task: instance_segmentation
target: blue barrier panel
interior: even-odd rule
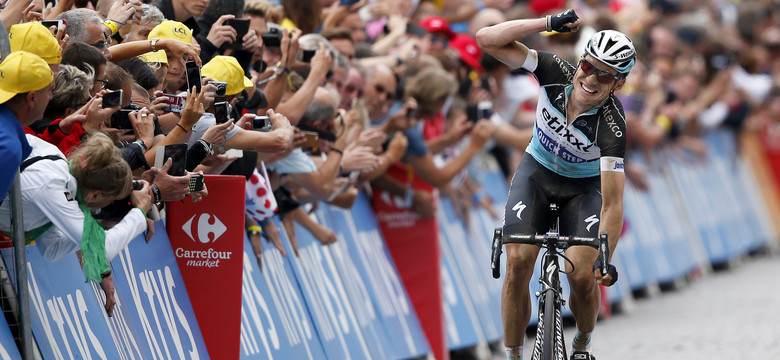
[[[502,224],[500,219],[494,219],[488,211],[484,209],[472,209],[470,212],[470,226],[469,231],[470,237],[468,244],[476,262],[477,269],[486,291],[485,295],[488,299],[487,303],[490,310],[491,321],[497,326],[498,333],[493,335],[485,328],[485,335],[488,342],[492,342],[497,341],[503,338],[503,326],[501,314],[501,303],[502,285],[501,281],[492,278],[492,272],[490,268],[490,261],[492,245],[492,237],[494,229]]]
[[[45,260],[35,245],[26,246],[28,274],[28,282],[30,294],[30,318],[32,330],[44,359],[66,359],[85,358],[118,359],[120,355],[109,334],[110,330],[104,318],[105,311],[91,284],[84,282],[84,275],[75,254],[66,257],[51,263]]]
[[[465,292],[472,307],[477,316],[477,322],[485,339],[492,342],[500,339],[502,334],[502,324],[500,319],[496,319],[494,315],[500,312],[500,307],[494,307],[489,294],[487,283],[490,278],[485,276],[485,270],[489,269],[489,262],[481,261],[480,263],[468,243],[477,243],[482,244],[482,248],[489,250],[490,246],[484,239],[489,233],[483,234],[478,238],[467,239],[468,234],[455,210],[451,199],[441,197],[437,216],[441,234],[457,262],[456,273],[465,287]],[[472,223],[471,227],[477,225]]]
[[[466,292],[468,291],[459,275],[458,269],[461,259],[456,256],[449,247],[443,235],[439,233],[439,244],[441,252],[441,271],[443,291],[443,308],[445,319],[445,329],[447,341],[447,348],[451,350],[471,347],[485,341],[479,322]]]
[[[633,219],[626,214],[627,221],[624,224],[627,230],[618,243],[618,247],[614,253],[613,258],[619,258],[623,266],[623,270],[620,274],[620,280],[626,282],[631,290],[638,290],[643,288],[649,284],[657,280],[652,276],[656,273],[645,257],[641,255],[636,234],[637,230]],[[631,187],[630,183],[626,188]]]
[[[352,307],[345,293],[342,280],[329,253],[321,245],[308,230],[296,224],[295,231],[300,257],[290,256],[293,271],[300,285],[303,295],[328,359],[346,359],[350,358],[369,359],[373,357],[356,321]],[[288,254],[293,254],[289,241],[284,241]]]
[[[263,247],[262,257],[263,271],[261,272],[249,240],[245,236],[243,260],[241,342],[241,359],[321,359],[325,357],[323,348],[313,324],[303,296],[290,264],[290,260],[271,244],[261,239]]]
[[[21,355],[5,318],[5,316],[0,316],[0,359],[7,360],[14,360],[21,359]]]
[[[663,243],[675,278],[683,277],[691,271],[696,265],[691,247],[684,227],[688,217],[680,214],[677,199],[673,198],[674,193],[671,188],[669,180],[661,173],[662,169],[648,172],[648,183],[650,187],[649,196],[649,202],[652,206],[658,221],[654,226],[663,229]],[[662,157],[659,151],[655,153],[658,158]]]
[[[339,235],[339,241],[326,247],[334,257],[342,278],[351,280],[345,282],[347,292],[353,304],[362,303],[366,305],[355,309],[360,326],[366,336],[375,338],[373,353],[375,358],[404,359],[423,356],[430,352],[419,322],[390,255],[378,230],[377,222],[366,196],[361,192],[350,211],[329,206],[321,205],[317,213],[319,218]]]
[[[123,358],[135,358],[131,354],[140,349],[141,359],[169,358],[188,359],[209,358],[199,327],[162,221],[157,221],[155,225],[155,235],[147,244],[141,235],[135,239],[112,261],[112,275],[116,289],[117,303],[113,318],[108,319],[111,333]],[[136,351],[128,353],[132,348]]]
[[[735,187],[733,183],[736,169],[735,156],[734,138],[727,132],[723,130],[705,133],[703,138],[708,144],[709,171],[713,175],[711,186],[719,191],[711,193],[717,205],[717,210],[721,217],[723,229],[731,250],[731,258],[747,253],[749,246],[749,229],[745,229],[746,221],[740,205],[742,201],[735,193]]]
[[[685,210],[692,221],[701,245],[704,249],[709,263],[722,262],[728,260],[728,254],[724,239],[718,230],[717,217],[714,211],[709,211],[711,206],[708,202],[710,196],[699,183],[699,173],[704,171],[705,164],[700,159],[684,155],[667,157],[669,170],[676,184],[678,192],[682,197]]]
[[[651,207],[648,203],[648,195],[643,193],[632,187],[626,187],[624,191],[624,216],[630,220],[635,232],[639,250],[638,253],[645,263],[642,268],[649,273],[650,277],[659,282],[670,282],[675,279],[672,266],[664,248],[662,243],[663,239],[662,224],[656,219],[651,211]]]

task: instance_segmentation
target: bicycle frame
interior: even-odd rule
[[[588,246],[599,250],[599,256],[602,265],[601,272],[605,276],[608,268],[609,248],[607,233],[603,230],[598,238],[563,236],[559,234],[558,208],[556,204],[550,204],[550,211],[553,219],[553,223],[549,231],[544,235],[504,235],[502,228],[495,228],[491,258],[491,266],[494,278],[498,279],[500,275],[500,257],[502,252],[503,244],[509,243],[530,244],[540,246],[544,251],[540,278],[541,290],[536,292],[539,303],[539,318],[537,328],[537,335],[531,360],[565,360],[566,354],[561,311],[566,302],[563,297],[559,275],[560,267],[558,256],[558,250],[564,250],[571,246]]]

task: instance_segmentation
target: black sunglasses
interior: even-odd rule
[[[598,82],[605,84],[609,84],[614,81],[618,81],[624,78],[624,77],[612,74],[607,71],[598,68],[592,63],[583,57],[580,61],[578,65],[580,69],[584,72],[585,76],[587,77],[593,74],[596,74]]]

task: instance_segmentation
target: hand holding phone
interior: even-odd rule
[[[268,116],[256,116],[252,119],[251,128],[252,130],[266,132],[270,131],[272,125]]]
[[[232,27],[236,32],[236,41],[232,45],[232,49],[242,49],[243,45],[243,37],[248,33],[250,25],[250,20],[246,19],[233,18],[231,19],[226,19],[223,24]]]
[[[170,157],[172,160],[172,165],[167,173],[172,176],[184,176],[185,174],[186,157],[187,149],[187,144],[170,144],[163,146],[158,146],[155,159],[155,167],[162,168]]]
[[[216,120],[216,124],[224,124],[229,120],[230,116],[230,106],[228,102],[218,102],[214,104],[214,115]]]
[[[102,108],[106,108],[119,107],[123,102],[123,90],[118,90],[106,93],[102,97]]]
[[[197,192],[202,190],[203,189],[204,181],[204,176],[200,174],[193,174],[190,178],[189,191],[192,192]]]
[[[202,82],[200,68],[195,61],[187,61],[185,67],[186,65],[187,83],[187,90],[190,92],[193,86],[197,89],[197,93],[202,91]]]

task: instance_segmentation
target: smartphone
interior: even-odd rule
[[[201,191],[203,188],[204,180],[204,176],[199,174],[195,174],[190,177],[189,192],[194,192]]]
[[[134,129],[131,122],[129,118],[129,113],[134,110],[126,109],[120,109],[112,114],[111,119],[111,127],[115,129],[130,130]]]
[[[313,56],[315,55],[316,51],[317,50],[302,50],[302,62],[310,63]]]
[[[212,81],[208,81],[208,84],[212,84],[216,86],[216,93],[215,95],[219,97],[224,97],[226,93],[227,83],[228,82]]]
[[[477,104],[477,112],[478,120],[485,119],[489,119],[492,117],[493,109],[493,103],[490,101],[482,101]]]
[[[268,116],[255,116],[253,120],[252,119],[251,129],[257,131],[267,132],[271,130],[272,125]]]
[[[279,29],[274,27],[270,27],[266,33],[262,34],[261,38],[265,47],[269,47],[278,48],[281,46],[281,41],[282,33]]]
[[[318,147],[318,143],[317,142],[318,138],[318,134],[317,132],[309,131],[301,131],[305,136],[305,142],[301,145],[302,149],[314,149]]]
[[[109,92],[103,95],[102,99],[102,108],[108,108],[121,106],[123,102],[123,90],[117,90],[115,91]]]
[[[232,18],[234,19],[228,19],[224,21],[224,25],[230,26],[234,28],[236,32],[236,41],[232,45],[233,49],[243,49],[243,38],[248,32],[250,25],[250,20],[246,19]]]
[[[140,182],[142,181],[136,180],[132,180],[132,190],[135,191],[141,190],[143,187],[143,183]]]
[[[53,26],[56,26],[54,34],[55,38],[56,37],[59,31],[62,30],[67,21],[63,20],[43,20],[45,21],[41,21],[41,24],[48,29]]]
[[[214,104],[214,114],[217,124],[222,124],[226,123],[229,119],[230,109],[230,105],[226,102],[218,102]]]
[[[179,96],[171,94],[166,94],[164,93],[160,96],[163,96],[167,98],[167,100],[163,102],[168,105],[163,109],[165,112],[180,113],[183,109],[185,105],[185,100],[186,98]]]
[[[360,1],[358,0],[340,0],[339,6],[346,6],[354,4]]]
[[[172,165],[168,172],[169,175],[174,176],[184,176],[185,174],[186,157],[187,149],[187,144],[169,144],[171,145],[159,146],[158,145],[155,160],[155,167],[160,168],[167,162],[168,158],[172,158]]]
[[[188,61],[190,62],[186,62],[187,86],[187,90],[190,91],[194,85],[199,93],[202,89],[202,84],[200,68],[198,67],[197,63],[193,61]]]

